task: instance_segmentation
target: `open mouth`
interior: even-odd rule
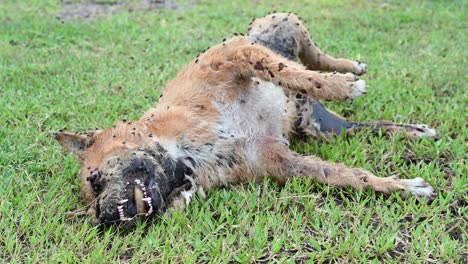
[[[144,182],[138,179],[133,180],[133,182],[127,182],[128,190],[127,192],[130,199],[128,198],[118,200],[116,208],[119,216],[119,220],[124,222],[133,220],[136,217],[150,217],[154,215],[158,211],[164,207],[164,204],[159,191],[158,187],[154,181],[148,177],[148,179]]]
[[[122,199],[118,201],[117,210],[119,214],[119,221],[128,221],[133,220],[135,216],[150,216],[153,212],[153,208],[152,201],[151,197],[148,197],[147,193],[144,186],[142,186],[142,191],[138,188],[134,187],[134,204],[136,205],[136,209],[133,207],[128,206],[129,199]],[[129,208],[134,208],[134,210],[129,210]],[[129,214],[124,213],[128,210]]]
[[[116,224],[124,222],[132,222],[137,219],[151,219],[159,213],[165,208],[164,203],[160,197],[159,191],[157,189],[150,192],[146,186],[141,181],[137,181],[133,184],[133,187],[129,187],[128,198],[123,198],[111,201],[101,199],[96,206],[96,215],[100,223],[106,225]]]

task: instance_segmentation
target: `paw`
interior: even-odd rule
[[[423,179],[419,177],[412,179],[402,179],[401,181],[405,187],[406,191],[406,194],[410,194],[415,195],[419,197],[435,198],[436,194],[434,191],[434,188]]]
[[[426,137],[431,138],[436,138],[437,136],[436,130],[428,126],[428,125],[421,124],[413,125],[415,124],[411,125],[411,128],[415,128],[413,129],[407,129],[407,134],[409,138],[414,138],[414,139],[418,138],[422,138]]]
[[[329,84],[331,88],[337,97],[336,99],[344,101],[352,101],[356,98],[365,94],[367,94],[367,89],[365,81],[358,78],[355,74],[351,73],[341,74],[334,72],[335,73],[325,75],[325,79],[329,78]]]
[[[366,73],[367,71],[367,66],[366,64],[359,61],[355,61],[353,62],[354,70],[353,72],[357,75],[362,75]]]
[[[357,77],[357,76],[351,73],[347,73],[343,75],[345,78],[347,84],[351,89],[349,95],[349,101],[353,101],[356,98],[363,95],[367,94],[367,88],[365,82]]]
[[[351,99],[353,99],[362,95],[368,94],[367,93],[367,88],[365,82],[365,81],[358,79],[357,80],[353,82],[352,87]]]

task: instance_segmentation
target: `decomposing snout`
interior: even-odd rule
[[[146,218],[150,218],[162,212],[166,209],[168,201],[171,191],[184,184],[185,180],[183,171],[179,173],[178,163],[162,159],[157,159],[145,152],[133,152],[130,156],[108,160],[108,166],[101,171],[93,171],[88,178],[89,182],[97,197],[95,215],[99,223],[105,224],[109,224],[132,221],[138,217]]]
[[[127,160],[120,158],[117,162],[113,161],[109,161],[109,166],[101,171],[97,170],[93,171],[88,178],[91,186],[97,196],[96,205],[96,217],[100,223],[113,223],[121,221],[130,221],[139,216],[149,217],[158,211],[163,205],[163,201],[161,197],[159,187],[156,181],[157,175],[154,164],[150,160],[135,158]],[[117,163],[112,167],[113,163]]]

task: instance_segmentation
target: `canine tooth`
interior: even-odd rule
[[[121,204],[128,202],[128,199],[121,199],[123,200],[119,200],[118,203]]]
[[[144,197],[146,198],[142,198],[141,200],[146,202],[150,202],[151,200],[151,198],[149,197]]]
[[[121,210],[123,207],[124,206],[121,205],[117,206],[117,209]]]
[[[152,211],[153,213],[153,208],[151,204],[149,204],[149,209],[147,213],[144,215],[147,216],[151,215]]]

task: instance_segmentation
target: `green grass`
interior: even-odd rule
[[[63,23],[55,17],[60,13],[60,1],[5,1],[0,1],[0,228],[0,262],[80,262],[91,263],[114,262],[171,262],[175,263],[206,262],[251,262],[255,261],[284,262],[304,261],[317,262],[416,262],[460,263],[468,261],[467,210],[468,193],[467,146],[467,28],[466,1],[390,1],[388,8],[381,8],[383,1],[306,1],[178,1],[179,9],[148,12],[122,12],[88,21],[74,20]],[[370,87],[369,94],[351,104],[327,104],[333,109],[355,120],[387,119],[399,122],[423,122],[436,127],[441,137],[437,140],[409,141],[399,136],[384,138],[361,133],[353,138],[340,137],[325,141],[296,142],[293,147],[300,152],[368,169],[382,176],[399,174],[404,178],[422,177],[436,187],[438,196],[431,204],[411,198],[405,201],[394,195],[387,197],[366,191],[341,190],[295,179],[280,189],[271,181],[210,192],[206,201],[195,200],[185,212],[176,212],[152,224],[141,224],[132,232],[126,233],[113,229],[100,231],[88,217],[68,214],[83,207],[80,197],[80,181],[77,175],[78,164],[74,156],[65,152],[53,138],[52,133],[63,128],[72,131],[84,131],[91,128],[106,128],[122,118],[136,119],[155,102],[165,84],[201,50],[236,32],[244,32],[252,17],[264,15],[273,10],[295,12],[305,19],[315,42],[329,54],[365,61],[371,66],[365,78]]]

